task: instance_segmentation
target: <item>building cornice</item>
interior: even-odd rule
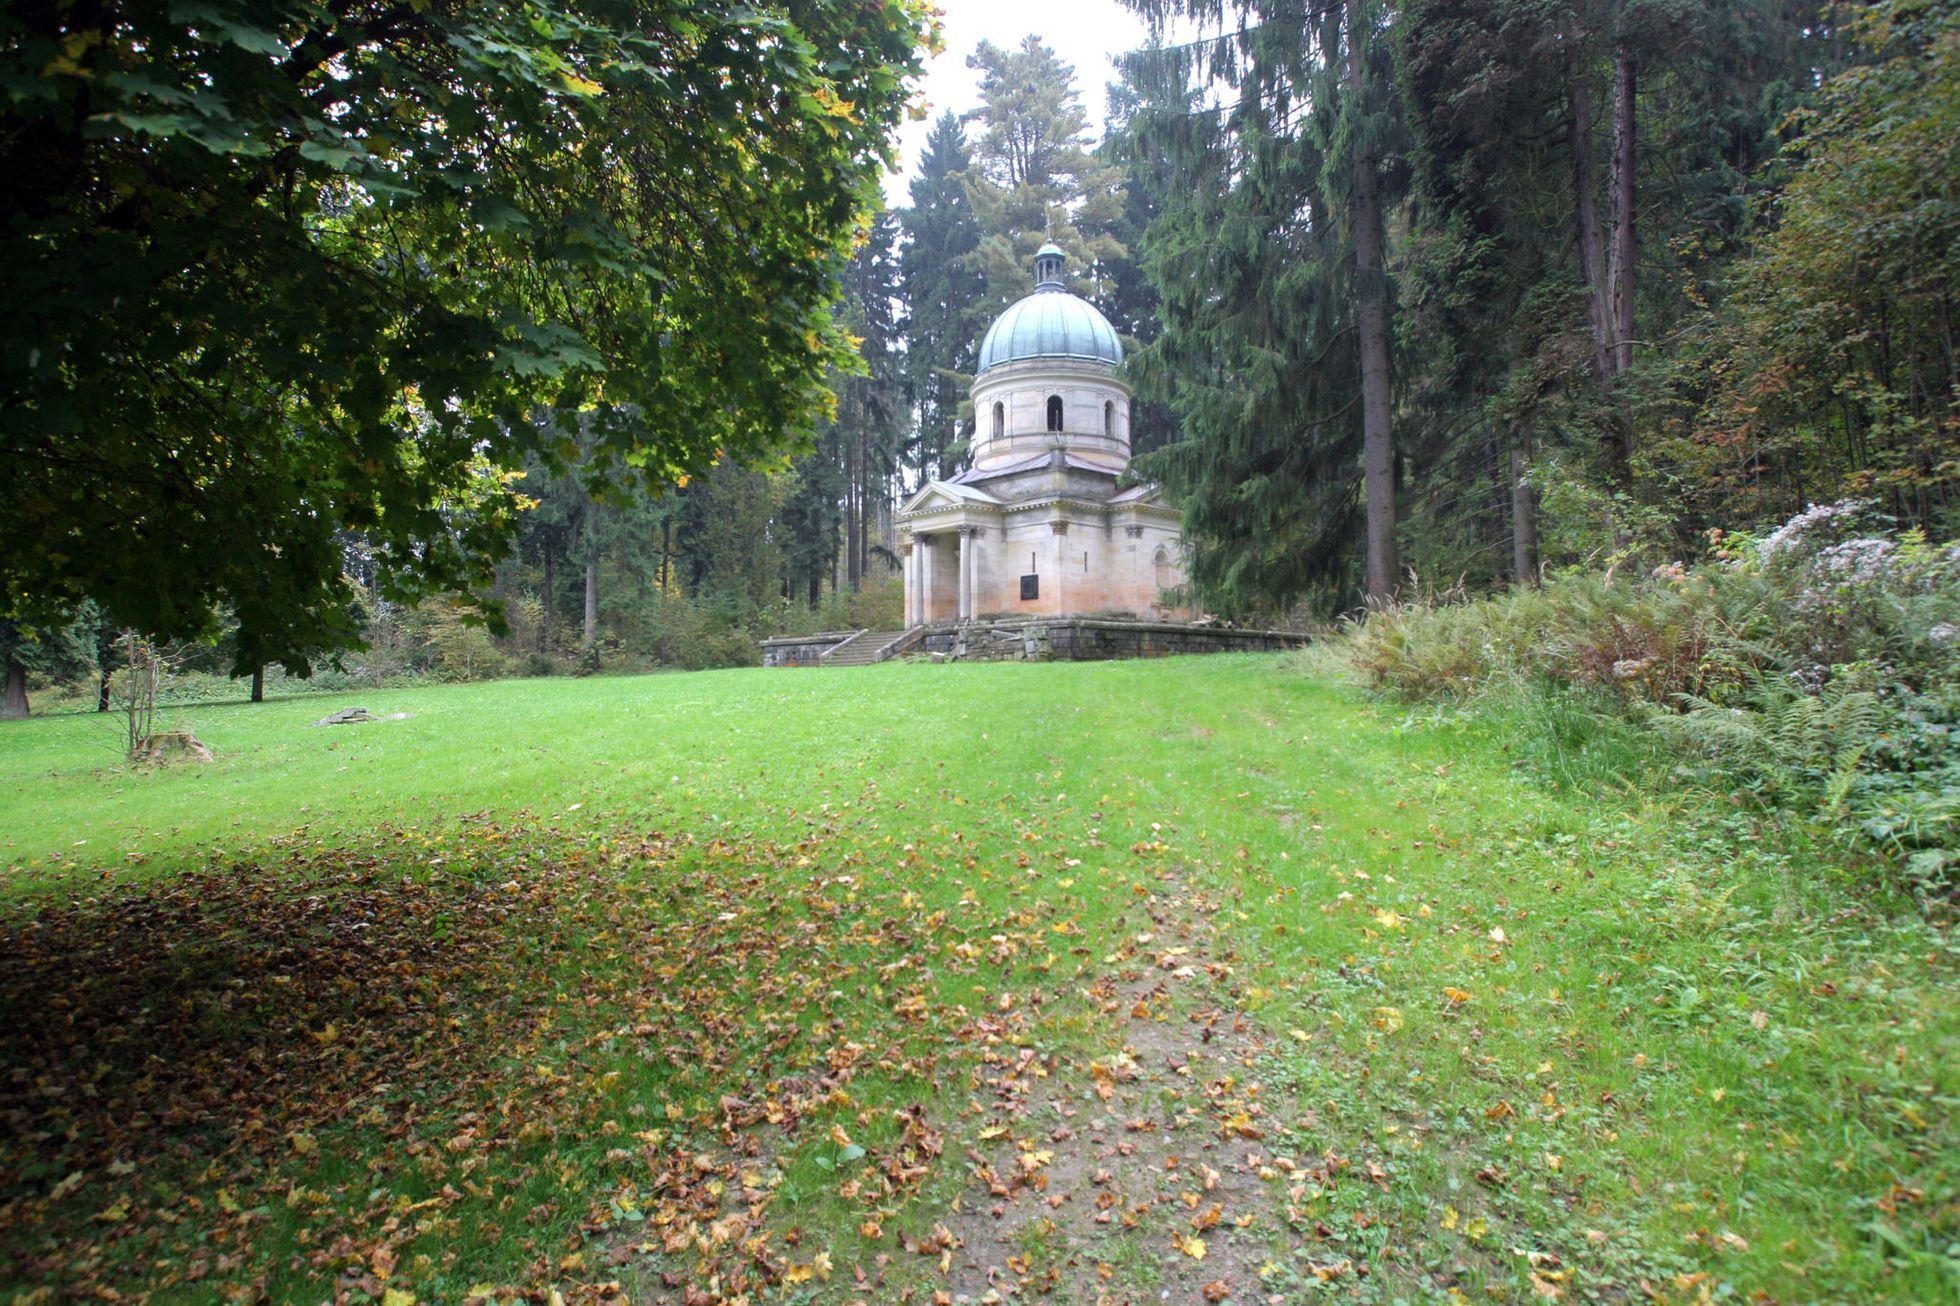
[[[1038,378],[1065,378],[1120,390],[1126,398],[1134,398],[1134,390],[1123,377],[1120,366],[1086,360],[1059,358],[1034,358],[1000,364],[976,376],[969,389],[974,396],[997,385],[1020,382]]]

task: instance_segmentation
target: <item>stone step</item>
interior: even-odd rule
[[[848,666],[867,665],[877,661],[879,652],[887,645],[901,636],[904,631],[867,631],[848,641],[831,652],[824,661],[825,666]]]

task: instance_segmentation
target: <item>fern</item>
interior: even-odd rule
[[[1831,685],[1812,695],[1785,676],[1753,676],[1740,703],[1725,706],[1697,696],[1687,699],[1687,711],[1667,720],[1684,743],[1710,756],[1777,769],[1835,773],[1849,765],[1854,769],[1868,739],[1881,729],[1885,713],[1877,695],[1865,690],[1846,691]]]

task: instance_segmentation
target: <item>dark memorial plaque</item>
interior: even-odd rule
[[[1036,601],[1039,596],[1039,579],[1038,574],[1025,574],[1020,579],[1020,596],[1022,601]]]

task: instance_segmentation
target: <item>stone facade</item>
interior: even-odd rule
[[[1125,483],[1130,456],[1131,391],[1119,374],[1122,352],[1113,329],[1094,307],[1065,291],[1060,280],[1060,253],[1051,247],[1038,256],[1037,291],[1004,312],[982,344],[981,364],[972,388],[977,427],[971,469],[948,479],[929,482],[898,513],[907,626],[1034,616],[1112,615],[1161,620],[1194,616],[1174,595],[1187,582],[1179,512],[1163,503],[1155,485]]]

